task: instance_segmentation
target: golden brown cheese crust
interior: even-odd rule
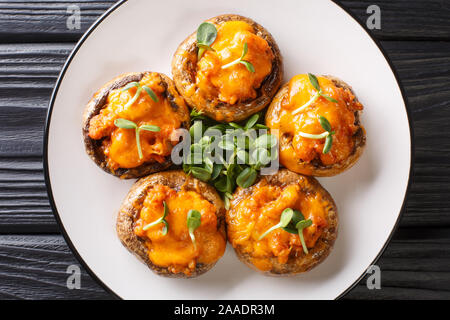
[[[362,154],[366,144],[366,132],[360,121],[360,111],[355,111],[355,123],[359,128],[353,137],[354,144],[354,148],[352,153],[345,161],[326,166],[319,161],[316,160],[311,162],[302,162],[299,158],[298,161],[297,166],[302,168],[303,172],[311,172],[311,176],[325,177],[334,176],[350,168],[355,164]],[[283,99],[288,93],[288,83],[283,85],[274,98],[266,113],[266,123],[268,123],[270,118],[279,117],[276,111],[281,109],[276,107],[281,103]],[[354,94],[352,88],[346,83],[338,78],[327,75],[323,76],[331,80],[332,80],[335,85],[340,88],[349,89]],[[292,143],[292,136],[281,134],[279,138],[280,150],[283,146],[287,146]],[[287,167],[289,170],[296,171],[296,168]],[[356,95],[355,98],[357,102]]]
[[[218,121],[223,121],[227,122],[243,120],[266,107],[271,101],[281,84],[283,79],[283,68],[282,57],[279,48],[271,34],[259,24],[248,18],[239,15],[229,14],[225,14],[206,20],[209,22],[219,25],[228,21],[244,21],[254,28],[256,35],[266,40],[272,50],[274,57],[271,73],[266,77],[258,91],[258,95],[256,99],[231,105],[223,103],[215,105],[208,100],[205,105],[200,106],[196,105],[195,93],[192,99],[187,92],[188,87],[195,84],[197,59],[196,32],[192,34],[180,44],[172,60],[172,70],[173,78],[177,88],[189,106],[203,111],[206,115]]]
[[[168,171],[153,174],[139,180],[132,187],[124,201],[118,213],[116,227],[117,234],[123,245],[141,261],[157,274],[168,277],[179,278],[185,278],[189,276],[183,273],[172,273],[166,268],[153,264],[149,258],[148,251],[144,240],[138,237],[134,232],[134,225],[139,216],[139,213],[148,190],[153,186],[159,184],[167,186],[178,191],[183,187],[185,190],[194,191],[200,194],[217,208],[217,228],[223,235],[226,240],[225,221],[225,207],[220,197],[212,186],[186,175],[182,170]],[[202,264],[198,263],[195,270],[189,277],[190,278],[198,276],[206,272],[216,264]]]
[[[280,264],[276,256],[269,259],[273,269],[266,271],[262,271],[254,266],[252,262],[252,257],[249,253],[244,253],[240,246],[235,247],[235,251],[239,259],[251,268],[264,274],[270,276],[286,276],[306,272],[310,270],[322,262],[328,256],[332,249],[337,236],[338,228],[338,215],[336,206],[331,196],[320,184],[315,178],[302,175],[292,172],[286,169],[281,169],[276,174],[269,176],[261,176],[258,180],[265,179],[271,185],[281,186],[283,187],[292,184],[299,184],[305,187],[301,191],[307,194],[313,194],[320,193],[322,196],[327,206],[331,206],[326,217],[327,225],[322,232],[314,247],[310,249],[308,254],[303,254],[297,258],[292,252],[286,264]],[[254,186],[247,188],[238,188],[233,196],[234,198],[233,202],[249,197],[252,194]]]
[[[109,93],[113,90],[121,88],[131,82],[140,81],[143,77],[152,72],[138,72],[134,73],[127,73],[119,76],[105,84],[103,87],[96,92],[85,108],[83,116],[82,133],[86,152],[91,159],[101,168],[106,172],[123,179],[128,179],[137,178],[166,169],[172,164],[170,156],[167,157],[165,162],[161,163],[157,162],[145,163],[135,168],[112,170],[107,164],[107,160],[101,147],[103,139],[97,140],[92,139],[89,135],[90,120],[95,116],[99,114],[102,109],[106,107],[106,103]],[[172,80],[165,75],[160,73],[161,81],[166,89],[165,94],[175,112],[179,114],[181,119],[187,119],[181,123],[181,128],[189,129],[190,121],[189,111],[184,104],[177,103],[177,100],[182,99],[177,90]]]

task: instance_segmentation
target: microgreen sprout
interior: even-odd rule
[[[283,229],[283,230],[293,234],[298,234],[302,245],[303,251],[307,254],[308,254],[308,250],[304,240],[303,232],[303,228],[304,229],[312,225],[312,221],[313,220],[309,219],[306,220],[304,216],[301,212],[297,210],[293,210],[293,216],[289,224],[281,229]]]
[[[163,205],[164,209],[163,216],[151,223],[143,227],[144,232],[145,231],[152,227],[158,224],[163,223],[164,225],[164,227],[162,231],[163,235],[166,235],[168,231],[169,226],[167,221],[165,219],[168,213],[168,209],[167,205],[165,201],[163,201]]]
[[[303,229],[304,229],[312,225],[312,220],[310,219],[306,220],[303,220],[299,221],[296,225],[297,231],[298,229],[298,234],[300,238],[304,253],[307,254],[308,254],[308,250],[305,241],[304,242]]]
[[[319,116],[319,121],[322,127],[325,131],[325,132],[318,134],[312,134],[301,132],[301,131],[296,133],[304,138],[315,139],[321,139],[326,138],[325,143],[322,151],[324,155],[325,154],[328,153],[331,149],[333,140],[332,135],[335,134],[335,131],[331,131],[331,126],[329,122],[325,117],[321,116]]]
[[[295,211],[290,208],[286,208],[282,213],[280,217],[280,222],[277,224],[273,226],[263,233],[258,239],[259,240],[261,240],[267,235],[274,230],[281,228],[287,227],[291,221],[292,217],[293,219],[294,212]]]
[[[211,46],[212,44],[215,40],[217,36],[217,30],[213,23],[205,22],[201,24],[200,25],[197,30],[197,37],[198,57],[198,61],[203,55],[203,54],[206,50],[215,51]]]
[[[313,103],[321,96],[328,100],[328,101],[336,103],[338,102],[337,100],[327,95],[325,95],[320,87],[318,80],[316,76],[310,73],[308,73],[308,77],[312,86],[313,86],[316,91],[316,92],[307,103],[296,109],[291,113],[294,115],[304,110]]]
[[[194,249],[196,250],[197,248],[194,233],[195,229],[197,229],[201,224],[201,214],[199,211],[195,210],[189,210],[187,217],[187,225],[190,237],[194,245]]]
[[[126,129],[134,129],[135,131],[137,148],[138,150],[139,159],[143,158],[142,150],[140,140],[140,134],[141,130],[149,131],[153,132],[157,132],[161,130],[160,127],[153,125],[144,124],[138,127],[137,124],[132,121],[120,118],[119,118],[114,121],[115,126],[119,128]]]
[[[267,133],[268,128],[259,122],[264,121],[263,117],[258,113],[250,117],[245,122],[233,123],[221,123],[207,117],[200,111],[193,109],[191,113],[191,125],[190,129],[191,145],[187,154],[183,156],[183,169],[186,174],[190,175],[215,187],[222,196],[226,209],[228,209],[232,198],[232,194],[237,186],[244,188],[248,188],[256,182],[260,170],[278,157],[277,147],[278,141],[275,136]],[[263,133],[258,133],[258,129],[264,129]],[[222,152],[227,153],[224,158]],[[199,134],[203,136],[199,139]]]
[[[246,41],[244,44],[242,53],[240,58],[233,61],[221,67],[223,69],[225,69],[234,65],[239,64],[239,63],[244,65],[248,70],[249,71],[253,73],[255,72],[255,68],[254,67],[249,61],[243,60],[246,55],[248,52],[248,45]]]

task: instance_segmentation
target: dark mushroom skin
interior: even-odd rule
[[[268,176],[261,176],[256,184],[248,188],[238,188],[233,195],[230,208],[227,212],[228,239],[233,246],[238,258],[249,267],[268,276],[288,276],[306,272],[312,269],[326,259],[332,249],[338,233],[338,214],[336,206],[331,196],[320,184],[315,178],[298,174],[285,169],[280,169],[276,174]],[[320,235],[306,255],[300,248],[291,250],[285,261],[281,263],[276,255],[269,255],[263,258],[266,268],[256,267],[261,264],[256,262],[259,258],[255,255],[256,250],[245,250],[245,245],[234,243],[235,237],[231,225],[236,225],[240,221],[236,212],[239,208],[240,203],[254,196],[257,189],[262,186],[267,186],[285,188],[295,185],[300,185],[300,194],[321,199],[316,203],[324,208],[326,225],[321,231]],[[295,236],[281,229],[278,229],[279,234],[272,239]],[[256,210],[251,209],[254,216],[259,217],[263,214]],[[249,238],[255,241],[255,234]],[[282,205],[279,210],[285,209]],[[243,230],[238,226],[238,230]],[[241,236],[241,233],[235,233]]]
[[[318,158],[308,162],[295,157],[292,152],[287,156],[283,156],[283,151],[292,150],[293,135],[279,130],[280,159],[280,163],[287,168],[292,171],[303,174],[322,177],[334,176],[341,173],[350,168],[356,163],[362,154],[366,144],[366,132],[361,123],[360,116],[362,110],[354,110],[354,124],[357,128],[352,137],[353,147],[348,156],[342,161],[331,164],[323,164]],[[273,129],[273,125],[280,116],[283,100],[289,95],[289,83],[284,84],[274,98],[266,113],[266,124]],[[340,79],[333,76],[325,75],[323,77],[329,79],[337,88],[341,88],[351,93],[353,100],[348,102],[348,104],[357,104],[359,102],[351,87],[346,83]]]
[[[198,51],[197,44],[197,33],[195,32],[182,42],[175,53],[172,62],[172,75],[177,88],[189,106],[202,111],[206,115],[218,121],[229,122],[242,120],[259,111],[266,107],[271,101],[281,84],[283,79],[283,63],[281,54],[277,44],[271,34],[264,28],[253,20],[239,15],[231,14],[225,14],[206,20],[216,25],[220,25],[229,21],[243,21],[249,24],[255,30],[255,34],[266,41],[270,47],[274,57],[272,61],[272,70],[265,78],[258,89],[256,98],[243,101],[232,104],[216,101],[202,97],[196,88],[195,93],[191,93],[196,86],[197,63],[198,61],[197,55]]]
[[[135,72],[121,75],[110,81],[96,92],[85,108],[83,116],[82,129],[82,133],[86,152],[91,159],[102,169],[106,172],[122,179],[131,179],[140,177],[166,169],[171,166],[172,162],[169,154],[163,163],[157,162],[147,162],[133,168],[119,168],[115,170],[108,165],[107,159],[102,149],[102,142],[104,139],[93,140],[89,135],[90,122],[92,118],[99,114],[102,109],[106,107],[107,99],[111,91],[122,88],[132,82],[138,82],[145,76],[153,72]],[[166,75],[159,73],[160,83],[164,86],[165,90],[163,96],[168,99],[173,110],[182,120],[180,128],[189,129],[190,121],[189,111],[184,101],[178,92],[172,80]]]
[[[173,273],[167,268],[156,265],[150,260],[147,247],[144,239],[138,237],[134,231],[136,221],[138,218],[145,198],[149,189],[156,185],[162,185],[167,186],[178,191],[182,189],[192,191],[201,194],[204,198],[215,206],[217,219],[217,230],[222,236],[226,243],[225,208],[222,200],[213,187],[201,181],[186,175],[182,170],[175,170],[156,173],[140,179],[132,187],[119,210],[116,223],[116,229],[119,239],[126,248],[142,262],[158,275],[175,278],[190,278],[198,276],[210,270],[216,262],[207,264],[201,263],[197,263],[193,272],[187,276],[185,273]]]

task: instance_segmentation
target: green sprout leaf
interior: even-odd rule
[[[243,47],[243,51],[240,58],[242,60],[248,52],[248,46],[247,42],[245,42]]]
[[[298,234],[298,231],[296,227],[296,224],[302,220],[304,220],[304,218],[303,214],[299,211],[294,209],[293,211],[293,215],[292,219],[288,225],[282,228],[283,230],[293,234]]]
[[[198,53],[198,59],[199,61],[205,51],[206,50],[214,51],[214,50],[211,46],[212,44],[215,40],[217,36],[217,30],[214,24],[207,22],[201,23],[197,30],[197,47],[199,48]]]
[[[247,130],[253,128],[254,125],[256,124],[260,117],[261,116],[257,113],[250,117],[246,124],[245,123],[244,129]]]
[[[337,103],[339,102],[335,99],[322,93],[320,95],[326,99],[331,102]]]
[[[132,88],[135,87],[137,88],[136,92],[132,99],[128,101],[128,102],[124,107],[124,109],[126,109],[134,103],[136,102],[136,101],[139,97],[143,89],[144,89],[153,101],[157,102],[159,101],[157,96],[151,88],[145,85],[141,86],[139,82],[132,82],[128,84],[121,90],[122,92],[127,91]]]
[[[325,131],[330,132],[331,130],[331,125],[328,120],[324,117],[323,116],[319,116],[319,121],[322,127]]]
[[[140,141],[140,131],[143,130],[148,131],[157,132],[161,130],[158,126],[144,124],[139,127],[132,121],[125,119],[119,118],[114,121],[115,126],[120,128],[127,129],[134,129],[135,131],[136,139],[136,143],[138,151],[139,158],[142,159],[143,157],[142,149]]]
[[[207,182],[211,177],[211,171],[207,169],[199,167],[192,167],[191,170],[191,174],[196,178],[202,181]]]
[[[222,66],[222,69],[225,69],[237,64],[243,64],[248,70],[249,71],[253,73],[255,72],[255,68],[254,67],[249,61],[243,60],[243,59],[246,55],[248,52],[248,45],[246,41],[244,44],[242,53],[240,58],[233,61],[227,64]]]
[[[292,112],[293,116],[301,112],[306,109],[306,108],[312,104],[321,96],[328,100],[328,101],[336,103],[338,102],[337,100],[324,94],[323,95],[322,89],[321,89],[317,78],[314,74],[308,73],[308,77],[311,84],[317,92],[315,93],[307,103],[296,109]]]
[[[123,92],[128,90],[134,87],[138,87],[140,86],[139,82],[131,82],[127,84],[121,91]]]
[[[206,120],[207,118],[207,117],[203,115],[203,111],[193,108],[190,113],[191,123],[192,123],[196,120]]]
[[[324,153],[322,154],[327,154],[331,149],[333,140],[332,135],[330,135],[326,137],[325,143],[322,151]]]
[[[248,167],[247,167],[240,173],[236,179],[236,181],[237,185],[243,188],[247,188],[252,185],[255,181],[257,177],[257,173],[255,169]]]
[[[257,148],[259,147],[263,148],[267,148],[269,149],[275,146],[277,142],[277,139],[274,135],[270,134],[264,134],[256,139],[254,142],[254,146]]]
[[[153,90],[149,87],[144,85],[142,88],[143,88],[154,102],[158,102],[159,101],[157,96]]]
[[[201,224],[201,214],[199,211],[195,210],[189,210],[187,217],[187,225],[190,237],[192,242],[193,242],[195,251],[197,249],[196,244],[194,232]]]
[[[191,139],[191,145],[187,154],[183,156],[183,162],[182,167],[184,172],[215,187],[224,200],[226,207],[230,204],[230,198],[224,195],[231,195],[237,186],[248,188],[256,182],[259,170],[271,162],[272,157],[277,157],[277,151],[270,150],[271,146],[276,146],[278,142],[275,136],[261,132],[259,139],[257,130],[250,130],[254,128],[269,129],[265,126],[257,123],[261,118],[261,114],[256,114],[250,117],[245,121],[237,123],[220,123],[203,115],[201,111],[191,110],[191,118],[196,117],[192,123],[190,131],[191,136],[198,131],[196,140]],[[214,129],[220,131],[218,135],[208,131]],[[228,159],[224,160],[223,153],[227,155]],[[258,146],[254,146],[256,141]]]
[[[325,143],[322,152],[324,154],[328,153],[331,149],[333,140],[332,135],[336,133],[335,132],[330,130],[332,130],[332,129],[331,125],[328,120],[324,117],[323,116],[319,116],[319,121],[322,127],[326,131],[320,134],[311,134],[303,132],[297,132],[297,134],[305,138],[314,139],[321,139],[326,138]]]
[[[158,132],[162,129],[159,127],[154,125],[150,125],[144,124],[139,127],[139,130],[151,131],[152,132]]]
[[[217,36],[217,30],[214,24],[208,22],[204,22],[198,27],[197,32],[197,42],[204,45],[211,45],[215,40]]]
[[[119,118],[114,121],[115,126],[120,128],[127,129],[136,129],[137,127],[137,125],[132,121],[120,118]]]
[[[311,84],[317,91],[320,91],[321,90],[320,87],[317,77],[314,74],[308,73],[308,77]]]
[[[271,160],[269,152],[267,149],[260,147],[259,147],[255,149],[252,154],[252,161],[255,165],[255,168],[259,169],[262,166],[269,164],[270,160]]]
[[[260,236],[258,240],[261,240],[267,235],[274,230],[278,229],[279,228],[284,228],[288,226],[292,219],[294,215],[294,210],[293,210],[290,208],[286,208],[282,213],[280,217],[280,222],[270,228]]]
[[[255,72],[255,68],[254,67],[250,62],[242,60],[243,61],[238,62],[244,65],[247,69],[249,71],[253,73]]]

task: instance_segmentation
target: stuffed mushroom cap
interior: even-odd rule
[[[226,216],[228,228],[228,239],[234,248],[239,259],[250,267],[267,275],[274,276],[292,275],[309,271],[323,261],[329,254],[337,237],[338,223],[337,208],[331,196],[319,183],[315,178],[298,174],[283,168],[275,174],[270,176],[261,176],[258,182],[249,188],[238,188],[235,192]],[[284,230],[279,225],[285,212],[291,210],[296,213],[289,221]],[[303,240],[296,226],[301,220],[308,226],[300,230]]]
[[[116,227],[118,236],[125,247],[152,270],[159,275],[169,277],[188,278],[198,276],[211,269],[224,253],[226,245],[225,222],[225,210],[222,200],[213,187],[187,175],[181,170],[156,173],[148,176],[137,181],[131,189],[124,201],[118,213]],[[197,214],[190,211],[196,210]]]
[[[179,94],[172,80],[163,74],[152,72],[137,72],[124,74],[107,83],[97,92],[86,106],[83,117],[82,133],[87,154],[98,166],[108,173],[124,179],[136,178],[166,169],[172,164],[170,156],[173,146],[179,142],[173,134],[176,129],[181,128],[188,129],[190,120],[189,111],[183,99]]]
[[[290,170],[298,173],[315,176],[334,176],[353,166],[362,155],[366,142],[366,132],[361,123],[360,115],[363,108],[349,85],[336,77],[301,74],[294,77],[280,89],[268,109],[266,116],[266,124],[279,139],[280,149],[280,163]]]

